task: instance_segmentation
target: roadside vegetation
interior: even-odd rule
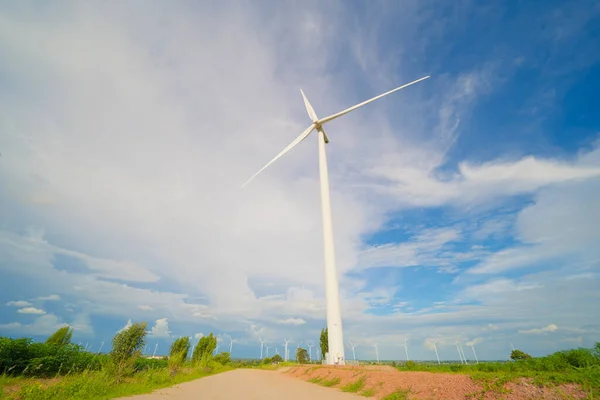
[[[534,384],[548,386],[570,383],[578,384],[594,398],[600,397],[600,341],[592,349],[582,348],[561,351],[542,357],[534,357],[520,350],[513,350],[510,362],[485,362],[466,364],[442,364],[422,363],[410,361],[394,366],[401,371],[423,371],[470,374],[474,380],[490,390],[502,390],[503,384],[521,378],[531,378]]]
[[[188,357],[190,347],[189,338],[185,337],[175,340],[171,346],[168,358],[144,358],[141,353],[146,341],[146,323],[141,321],[116,334],[112,340],[112,350],[107,354],[96,354],[85,351],[83,347],[71,343],[72,330],[68,327],[62,327],[50,336],[44,343],[36,342],[28,338],[15,339],[4,337],[0,337],[0,399],[108,399],[116,397],[149,392],[158,388],[171,386],[175,384],[228,370],[239,366],[231,363],[229,353],[221,353],[213,355],[216,345],[216,338],[212,335],[201,339],[192,356]]]

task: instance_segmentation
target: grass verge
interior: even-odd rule
[[[84,372],[74,376],[70,376],[53,379],[32,379],[1,377],[0,382],[0,398],[14,400],[31,400],[46,399],[50,400],[69,399],[88,399],[92,400],[109,399],[124,396],[148,393],[160,388],[169,387],[184,382],[227,371],[233,369],[229,367],[220,367],[208,372],[190,368],[184,369],[178,374],[172,377],[167,369],[154,370],[138,373],[132,377],[126,378],[121,384],[116,384],[113,377],[101,371]],[[10,390],[17,386],[19,390]]]
[[[400,389],[382,398],[384,399],[381,400],[405,400],[409,399],[410,389]]]
[[[363,376],[357,380],[342,387],[341,390],[344,392],[356,393],[363,389],[365,385],[365,380],[367,379]]]
[[[328,380],[323,380],[318,383],[321,385],[327,387],[331,387],[335,386],[339,384],[341,380],[340,379],[340,378],[335,377],[337,378],[335,378]]]

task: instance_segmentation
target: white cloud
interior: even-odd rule
[[[46,313],[44,310],[32,307],[27,307],[25,308],[20,309],[16,312],[20,313],[25,314],[44,314]]]
[[[197,339],[201,339],[204,335],[201,331],[200,333],[197,333],[193,336]]]
[[[0,169],[1,203],[9,209],[0,231],[0,265],[12,274],[26,275],[33,290],[56,286],[57,297],[74,298],[81,315],[80,326],[90,314],[117,318],[147,318],[148,311],[167,316],[170,324],[207,324],[207,328],[246,331],[250,336],[276,337],[278,334],[298,331],[295,325],[278,325],[273,321],[302,320],[306,334],[317,335],[325,314],[315,137],[307,139],[242,192],[238,186],[296,136],[308,122],[296,86],[303,86],[319,114],[335,112],[366,97],[343,74],[331,73],[337,55],[326,50],[356,43],[355,26],[341,18],[322,24],[323,15],[341,15],[343,7],[330,2],[325,13],[309,4],[278,6],[276,17],[265,24],[253,6],[231,5],[199,14],[180,5],[147,9],[143,16],[127,5],[77,3],[69,6],[68,18],[25,17],[7,12],[0,16],[0,58],[6,60],[3,71],[15,92],[0,92],[0,129],[4,145],[12,151],[2,153],[2,160],[11,166]],[[419,206],[457,205],[460,207],[487,203],[513,194],[559,191],[598,174],[598,162],[586,162],[584,153],[574,161],[529,158],[460,163],[454,176],[438,171],[478,95],[487,91],[491,72],[487,67],[427,82],[440,96],[424,100],[418,87],[339,121],[328,131],[336,252],[340,276],[356,267],[433,265],[446,272],[457,272],[455,261],[481,257],[481,252],[452,253],[440,257],[439,250],[461,237],[461,231],[452,227],[420,232],[404,243],[365,249],[361,244],[364,236],[379,230],[390,212]],[[366,315],[363,312],[373,303],[392,302],[391,290],[356,296],[365,280],[350,280],[341,288],[345,325],[354,336],[460,321],[481,328],[492,311],[509,319],[507,310],[516,309],[515,320],[541,315],[534,302],[549,294],[542,281],[498,280],[477,283],[463,295],[486,303],[486,307],[449,305],[443,312],[399,313],[396,319]],[[527,247],[494,253],[478,267],[483,273],[552,258],[545,255],[564,240],[540,241],[549,224],[568,226],[577,233],[560,254],[581,253],[590,262],[599,224],[578,220],[566,225],[567,202],[559,221],[552,219],[553,204],[537,215],[533,211],[543,209],[543,196],[517,226]],[[414,72],[389,66],[392,78],[378,79],[373,95],[404,80]],[[57,256],[76,261],[85,272],[74,272],[57,262]],[[158,320],[151,333],[169,337],[167,318]],[[384,63],[358,50],[363,68]],[[527,310],[502,297],[535,300]],[[482,227],[481,238],[507,227],[501,225]],[[161,290],[144,289],[139,283],[166,283]],[[42,228],[20,234],[22,227],[35,224]],[[314,59],[305,55],[317,53],[332,55]],[[384,116],[385,107],[394,107],[393,116]],[[159,18],[164,29],[157,33],[154,27]],[[593,220],[591,199],[585,210]],[[374,85],[371,73],[362,86]],[[39,43],[52,43],[52,47],[40,48]],[[508,322],[497,322],[500,332]]]
[[[9,306],[20,307],[27,307],[32,305],[30,302],[21,300],[17,300],[19,301],[10,301],[7,303],[5,303]]]
[[[49,335],[64,325],[56,315],[50,313],[36,318],[31,324],[22,324],[18,322],[14,322],[5,324],[0,324],[0,330],[13,333],[18,333],[24,335]]]
[[[291,318],[277,320],[276,322],[279,324],[286,325],[302,325],[306,323],[306,322],[304,319],[300,318],[295,318],[289,317]]]
[[[56,301],[60,300],[60,296],[55,294],[52,295],[41,297],[36,298],[39,300],[48,301]]]
[[[170,337],[171,333],[169,330],[169,326],[168,323],[167,318],[163,318],[155,321],[155,325],[152,327],[150,333],[149,331],[149,336],[154,337]]]
[[[524,334],[541,334],[555,331],[558,329],[557,325],[553,324],[548,324],[547,326],[540,328],[535,328],[527,330],[520,330],[517,332]]]

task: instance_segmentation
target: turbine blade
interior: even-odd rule
[[[242,189],[259,174],[265,169],[282,156],[303,140],[310,134],[316,125],[312,124],[303,132],[291,143],[285,148],[276,156],[257,172],[242,185]]]
[[[404,85],[374,97],[342,111],[324,118],[318,121],[322,124],[333,120],[354,110],[372,102],[392,93],[429,78],[431,76],[426,76],[421,78]]]
[[[300,89],[304,102],[307,112],[312,121],[314,122],[318,121],[318,118],[315,112],[307,98],[302,90],[303,89]]]

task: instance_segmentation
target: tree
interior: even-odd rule
[[[54,344],[62,346],[70,343],[72,336],[73,330],[67,325],[60,328],[55,332],[49,336],[45,343],[48,344]]]
[[[309,359],[309,356],[307,350],[303,348],[297,348],[296,351],[296,361],[301,364],[308,363]]]
[[[112,340],[112,349],[110,353],[111,366],[115,375],[116,382],[119,383],[122,377],[129,373],[133,373],[135,361],[141,356],[142,350],[145,344],[147,322],[133,323],[130,327],[121,331],[114,336]]]
[[[169,360],[168,362],[171,373],[176,373],[180,366],[186,361],[188,352],[190,348],[190,344],[189,337],[185,336],[177,339],[172,343],[169,354]]]
[[[514,349],[516,350],[512,350],[510,357],[513,360],[521,360],[528,359],[532,358],[532,356],[520,350]]]
[[[214,356],[214,361],[219,363],[223,365],[229,364],[231,360],[230,357],[230,353],[228,352],[222,352]]]
[[[323,360],[325,359],[325,355],[329,352],[328,343],[328,328],[324,328],[321,332],[320,339],[320,345],[321,355]]]
[[[194,350],[192,357],[192,361],[196,363],[200,361],[201,359],[211,357],[213,352],[216,348],[217,340],[211,331],[210,336],[205,336],[200,339],[197,345]]]
[[[272,362],[274,363],[278,363],[283,362],[283,361],[282,357],[278,354],[275,354],[271,359]]]

